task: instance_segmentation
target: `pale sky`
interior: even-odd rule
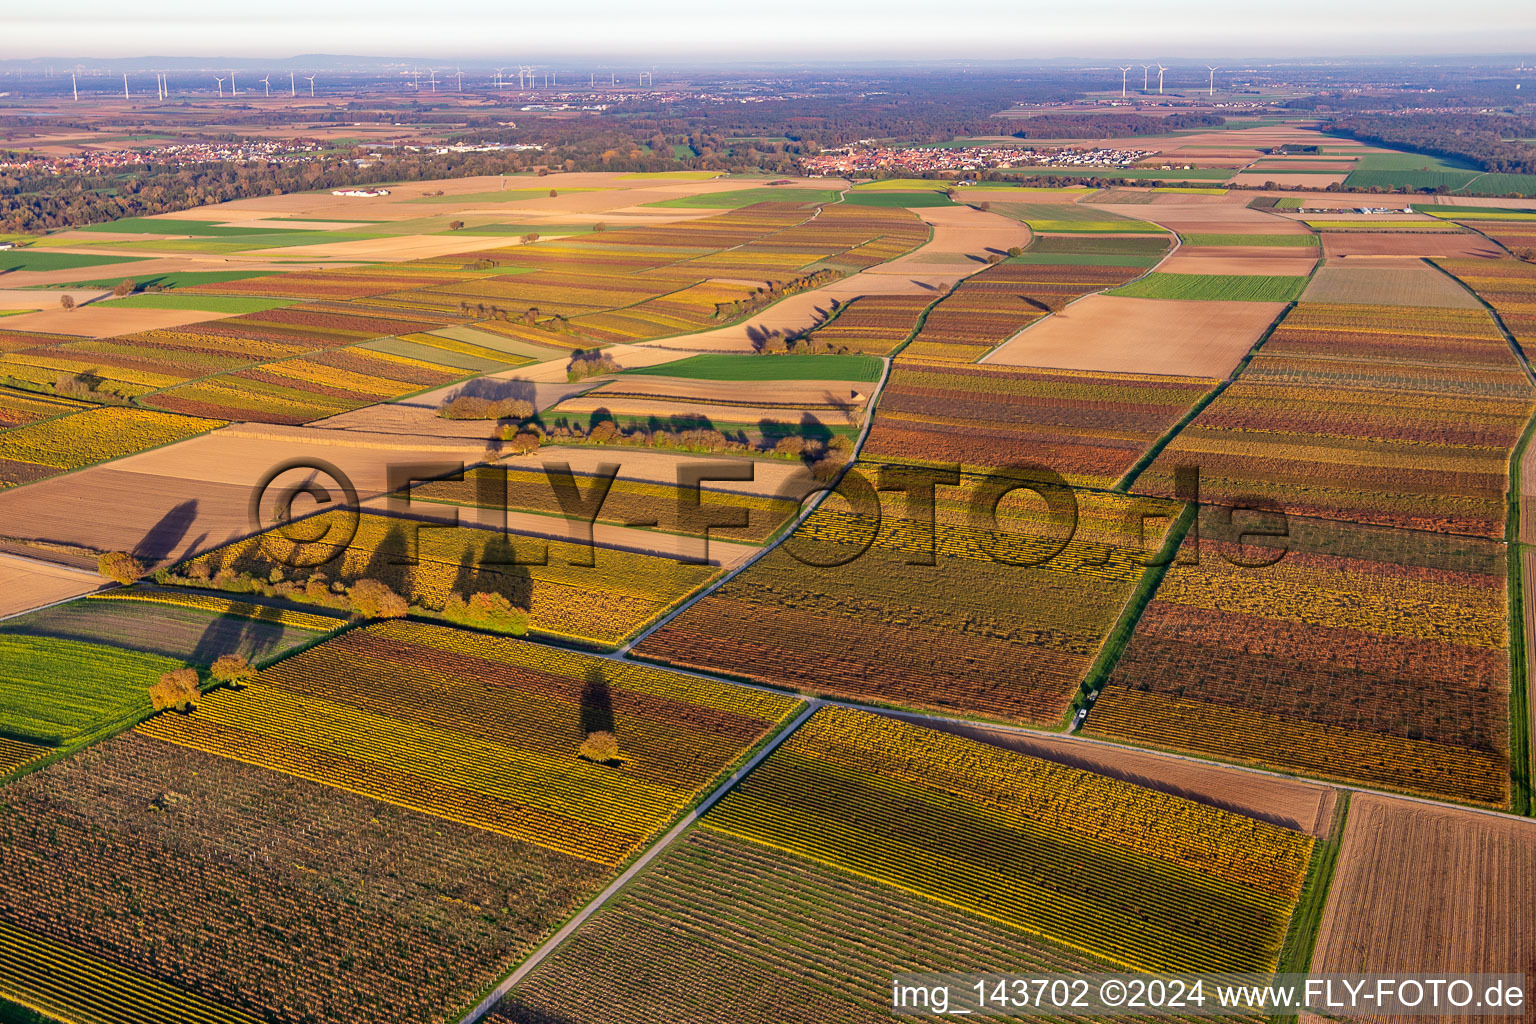
[[[725,61],[761,59],[1010,58],[1158,56],[1298,57],[1352,54],[1536,52],[1536,5],[1526,0],[1405,0],[1375,3],[1316,0],[1197,2],[1193,0],[958,0],[762,0],[582,0],[544,4],[515,0],[375,0],[365,3],[271,0],[242,4],[218,0],[159,0],[151,4],[126,4],[119,0],[0,0],[0,58],[32,57],[241,56],[279,58],[303,53],[544,59],[565,55],[607,55],[640,63],[680,56]]]

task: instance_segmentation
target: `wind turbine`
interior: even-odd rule
[[[312,98],[315,94],[315,83],[316,75],[311,75],[306,77],[310,85],[311,94]]]
[[[235,73],[232,70],[229,78],[231,89],[231,95],[238,97],[238,92]]]
[[[1218,66],[1208,66],[1209,75],[1208,96],[1213,96],[1214,90],[1214,71],[1220,68]]]
[[[503,86],[503,73],[506,69],[503,67],[498,67],[494,69],[494,76],[493,80],[497,89],[501,89]]]
[[[1126,98],[1127,94],[1127,85],[1126,87],[1127,74],[1132,68],[1134,65],[1119,68],[1122,72],[1122,98]]]
[[[436,91],[436,84],[435,69],[430,69],[429,67],[428,71],[430,78],[431,90],[434,94]]]
[[[266,98],[270,98],[270,77],[269,75],[260,80],[263,85],[264,83],[266,94]]]
[[[456,70],[457,84],[457,91],[462,92],[462,87],[463,73],[461,69]]]
[[[290,83],[291,97],[296,97],[295,73],[290,70]]]
[[[223,91],[223,84],[225,80],[224,78],[216,78],[216,82],[218,83],[219,96],[222,98],[224,94]]]
[[[1163,95],[1163,74],[1168,69],[1160,64],[1158,64],[1159,72],[1159,95]]]
[[[71,73],[73,97],[75,102],[78,102],[78,89],[76,75],[77,74]]]
[[[130,98],[129,94],[128,77],[126,71],[123,76],[125,101]]]

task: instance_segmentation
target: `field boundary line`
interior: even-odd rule
[[[1531,708],[1529,688],[1530,634],[1526,621],[1521,533],[1525,483],[1522,462],[1536,428],[1536,410],[1533,410],[1510,454],[1507,473],[1505,530],[1507,619],[1510,669],[1508,705],[1509,729],[1510,792],[1511,807],[1516,813],[1529,816],[1535,813],[1530,773],[1533,759]],[[1513,355],[1523,370],[1529,383],[1536,387],[1536,376],[1522,347],[1495,307],[1457,276],[1427,256],[1423,261],[1450,279],[1473,296],[1503,335]]]
[[[1198,521],[1201,506],[1194,502],[1186,502],[1170,527],[1152,562],[1145,565],[1142,575],[1079,685],[1079,690],[1069,706],[1069,714],[1075,715],[1081,710],[1085,722],[1129,642],[1143,614],[1152,601],[1169,568],[1176,563],[1181,546],[1189,531]],[[1074,722],[1068,725],[1067,732],[1072,733],[1084,723]]]
[[[821,699],[805,699],[806,706],[760,750],[681,819],[563,926],[536,948],[473,1009],[460,1019],[459,1024],[473,1024],[487,1014],[515,987],[659,856],[710,809],[732,790],[761,763],[771,755],[823,706]]]

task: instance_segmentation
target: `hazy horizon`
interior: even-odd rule
[[[130,15],[108,0],[80,0],[66,8],[38,8],[5,14],[7,58],[130,59],[151,56],[289,59],[272,53],[472,59],[517,54],[529,59],[709,60],[726,63],[796,60],[1112,59],[1157,52],[1188,58],[1267,59],[1451,55],[1462,57],[1519,54],[1520,35],[1536,50],[1536,16],[1496,0],[1471,0],[1457,7],[1454,26],[1447,26],[1444,6],[1409,0],[1379,14],[1312,0],[1291,3],[1283,13],[1177,0],[1155,9],[1125,0],[1093,6],[1025,13],[1003,0],[976,0],[941,18],[918,0],[833,5],[785,0],[766,10],[746,10],[693,0],[664,0],[644,8],[598,0],[576,9],[517,10],[482,0],[443,0],[424,20],[420,4],[381,0],[359,14],[314,14],[314,5],[296,0],[271,0],[258,15],[176,0]]]

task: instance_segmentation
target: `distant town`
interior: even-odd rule
[[[1070,147],[971,146],[959,147],[891,147],[864,140],[849,146],[805,158],[807,172],[814,175],[866,174],[883,170],[894,170],[912,173],[960,172],[1023,167],[1130,167],[1157,154],[1155,150]]]

